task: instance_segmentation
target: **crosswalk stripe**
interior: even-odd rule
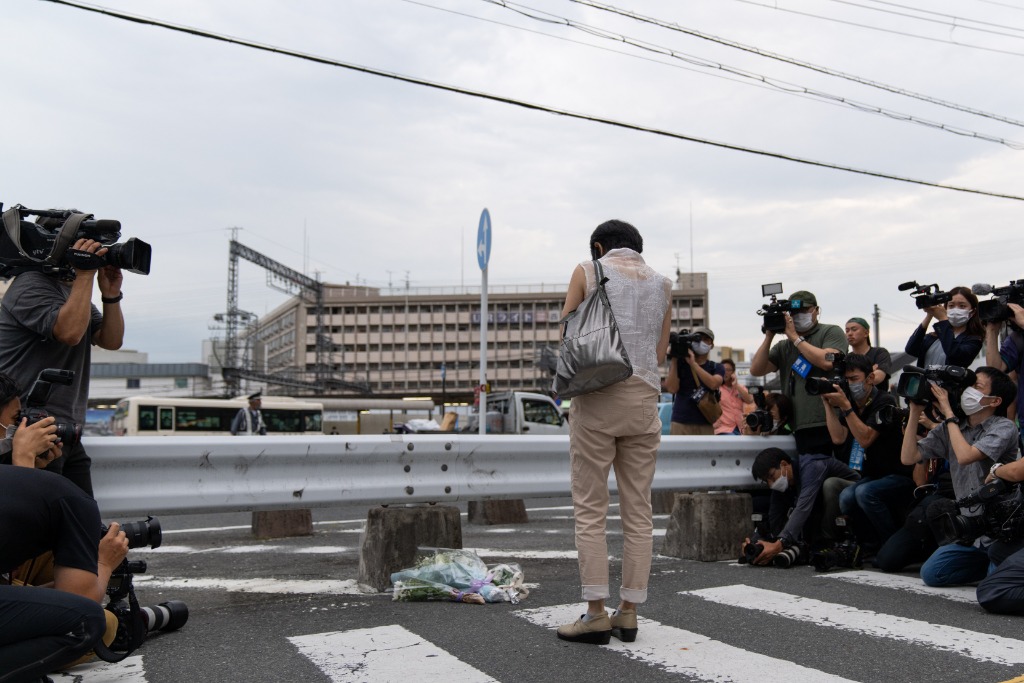
[[[962,655],[981,662],[993,662],[1007,665],[1024,663],[1024,641],[860,609],[740,584],[713,588],[682,592],[681,595],[690,595],[720,604],[763,612],[822,626],[921,645]]]
[[[610,644],[604,647],[619,652],[629,658],[669,672],[683,674],[694,680],[722,683],[738,683],[750,681],[753,671],[759,683],[789,683],[793,681],[804,683],[851,683],[848,679],[793,663],[735,647],[686,630],[664,625],[656,621],[641,617],[638,621],[639,634],[635,643],[622,643],[613,638]],[[553,629],[560,625],[575,621],[586,608],[581,603],[520,610],[514,613],[535,624]]]
[[[321,580],[235,579],[203,578],[189,579],[169,577],[154,577],[140,582],[137,576],[140,586],[174,589],[213,589],[230,592],[248,593],[353,595],[376,594],[376,590],[360,584],[354,580]]]
[[[376,683],[406,683],[410,681],[429,683],[497,683],[494,679],[399,625],[291,637],[288,639],[334,683],[342,683],[372,681]]]
[[[816,578],[824,578],[833,579],[865,585],[894,589],[925,595],[937,596],[953,601],[971,604],[977,604],[976,588],[968,586],[942,587],[934,587],[925,585],[919,577],[895,574],[891,574],[875,571],[845,571],[847,572],[815,574]]]
[[[55,683],[59,683],[63,681],[77,683],[147,683],[142,657],[137,655],[128,657],[118,663],[109,663],[98,661],[74,667],[65,672],[58,672],[49,674]]]

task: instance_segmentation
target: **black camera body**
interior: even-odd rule
[[[1014,315],[1008,304],[1012,303],[1024,307],[1024,280],[1014,280],[1007,286],[995,288],[988,285],[973,285],[972,290],[976,294],[992,294],[993,298],[978,302],[978,317],[982,323],[1001,322],[1012,319]]]
[[[904,291],[911,290],[910,294],[914,299],[918,309],[925,309],[933,306],[944,305],[952,299],[953,294],[950,292],[940,291],[937,284],[923,285],[919,285],[916,281],[904,282],[898,286],[898,291]]]
[[[691,344],[697,342],[701,341],[701,335],[684,328],[677,333],[671,332],[669,338],[669,349],[667,355],[670,358],[682,359],[686,358]]]
[[[1024,492],[1019,484],[1013,484],[997,478],[991,482],[983,485],[973,493],[952,503],[953,510],[938,516],[940,534],[943,542],[971,543],[980,536],[985,535],[1007,542],[1015,541],[1024,537]],[[968,516],[959,514],[957,508],[969,508],[982,505],[982,515]]]
[[[116,243],[120,236],[120,222],[116,220],[94,220],[92,215],[69,210],[35,210],[16,205],[2,214],[3,229],[0,233],[0,277],[9,278],[27,271],[39,271],[57,275],[64,279],[73,279],[75,269],[96,269],[108,265],[139,274],[148,275],[150,271],[152,245],[133,237],[122,243]],[[77,240],[82,238],[95,240],[107,247],[107,252],[101,256],[70,248]],[[24,220],[33,215],[45,220],[37,223]]]
[[[846,367],[846,354],[841,352],[830,352],[825,354],[825,359],[832,362],[832,377],[808,377],[805,381],[805,387],[808,394],[814,396],[835,393],[834,385],[838,385],[840,391],[850,397],[849,384],[845,377]]]
[[[32,385],[26,398],[22,416],[27,418],[27,427],[49,417],[46,407],[55,384],[70,386],[74,379],[74,371],[50,368],[41,371]],[[75,447],[80,441],[83,428],[79,424],[57,421],[55,425],[57,438],[64,447]]]
[[[976,375],[972,370],[953,365],[931,366],[924,368],[908,364],[903,370],[896,387],[896,394],[912,402],[925,406],[934,414],[931,410],[934,400],[929,383],[935,383],[949,393],[950,405],[959,417],[963,418],[964,414],[959,404],[959,398],[964,389],[973,385],[976,380]]]
[[[776,333],[784,332],[786,323],[785,315],[804,308],[803,301],[796,299],[778,299],[778,295],[783,292],[782,283],[762,284],[762,296],[770,297],[769,303],[763,304],[756,314],[763,316],[762,332],[770,331]]]

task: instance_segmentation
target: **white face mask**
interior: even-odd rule
[[[711,346],[703,342],[691,342],[691,347],[695,354],[699,356],[706,355],[710,352]]]
[[[773,491],[783,493],[788,489],[788,478],[784,475],[780,474],[780,476],[771,484],[769,488]]]
[[[792,317],[795,329],[799,332],[803,332],[809,330],[813,325],[812,314],[809,312],[802,312],[793,314]]]
[[[973,387],[969,387],[961,394],[960,404],[965,414],[969,416],[977,413],[986,407],[981,404],[982,399],[991,397],[984,394],[979,390]]]
[[[949,322],[953,327],[957,328],[966,326],[971,316],[971,311],[963,309],[951,309],[947,311],[947,317]]]
[[[0,424],[0,427],[3,427],[5,430],[5,439],[12,439],[18,426],[17,424],[13,424],[7,426]]]

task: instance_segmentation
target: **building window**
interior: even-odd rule
[[[176,377],[175,380],[175,388],[180,389],[184,389],[188,387],[188,378],[184,377]]]
[[[140,389],[140,378],[127,378],[126,383],[126,389]]]

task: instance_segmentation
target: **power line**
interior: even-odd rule
[[[850,0],[831,0],[829,1],[871,11],[878,12],[961,29],[969,30],[1022,40],[1024,36],[965,25],[963,22],[974,23],[1024,33],[1024,29],[980,20],[976,20],[931,10],[923,9],[884,0],[867,0],[870,2],[944,18],[940,19],[934,19],[877,7],[872,7]],[[951,19],[954,21],[947,21],[943,19]]]
[[[199,37],[349,70],[440,90],[562,116],[665,137],[807,165],[941,189],[1019,201],[1024,201],[1024,196],[1014,195],[950,185],[814,160],[712,140],[616,120],[573,112],[480,91],[476,91],[323,57],[218,34],[191,27],[177,25],[96,6],[91,6],[68,0],[44,0],[49,2],[140,24],[162,28]]]
[[[909,90],[832,69],[716,36],[650,17],[592,0],[568,0],[574,3],[579,4],[667,29],[785,63],[890,92],[920,100],[959,111],[999,121],[1024,128],[1024,121],[1018,120],[914,92]],[[749,0],[736,0],[740,2],[749,2]]]
[[[922,118],[811,88],[802,85],[741,69],[658,45],[626,36],[508,0],[481,0],[486,3],[499,6],[534,20],[566,26],[597,37],[622,43],[708,69],[716,69],[791,94],[803,94],[855,109],[860,112],[884,116],[892,119],[916,124],[954,134],[1004,145],[1017,150],[1024,149],[1024,144],[1003,138]],[[545,14],[550,19],[531,13]],[[417,4],[423,4],[412,0],[405,0]]]
[[[733,0],[741,3],[803,16],[881,32],[933,42],[1008,55],[1024,57],[1024,52],[1006,50],[933,37],[891,29],[887,29],[882,27],[829,17],[778,6],[777,4],[767,4],[750,0]]]

